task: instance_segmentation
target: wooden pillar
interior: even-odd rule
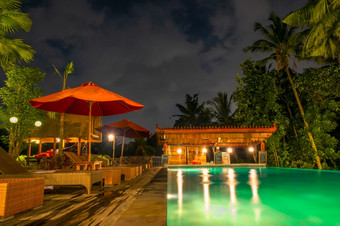
[[[265,143],[263,142],[261,142],[261,152],[265,152]]]
[[[41,154],[42,150],[42,143],[40,138],[39,141],[39,149],[38,154]]]
[[[187,145],[185,148],[185,157],[186,165],[188,165],[188,156]]]
[[[31,144],[31,140],[30,137],[28,141],[29,141],[28,153],[28,157],[32,156],[31,155],[31,146],[32,148]]]
[[[53,156],[56,156],[56,142],[57,144],[56,139],[54,136],[53,141]]]
[[[78,142],[77,151],[77,155],[80,156],[81,146],[81,138],[78,138]]]

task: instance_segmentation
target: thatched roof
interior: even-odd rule
[[[66,142],[78,142],[78,138],[81,138],[83,141],[88,140],[88,123],[89,118],[88,116],[69,114],[65,114],[64,123],[64,139],[66,139]],[[32,131],[30,135],[31,140],[34,139],[39,139],[43,143],[53,143],[55,138],[60,137],[60,114],[56,113],[56,117],[54,118],[46,117],[45,121],[43,121],[42,126]],[[92,142],[102,142],[102,136],[100,132],[94,129],[102,126],[101,116],[92,116],[92,133],[93,135],[91,139]]]

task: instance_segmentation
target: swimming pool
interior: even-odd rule
[[[168,168],[168,186],[167,225],[283,225],[340,225],[340,171],[305,170],[301,169],[253,167],[247,168],[209,167],[205,168]]]

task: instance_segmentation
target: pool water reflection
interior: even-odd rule
[[[168,225],[291,225],[340,225],[340,172],[275,168],[168,168],[168,207],[167,221]]]

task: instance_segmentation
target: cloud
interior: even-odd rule
[[[171,116],[177,113],[176,103],[184,104],[186,93],[193,94],[198,92],[200,101],[205,101],[214,97],[220,91],[232,93],[236,86],[235,75],[241,72],[239,64],[250,56],[241,50],[261,36],[253,32],[253,25],[255,21],[266,23],[270,11],[279,8],[280,13],[288,12],[298,5],[292,1],[247,0],[189,1],[178,1],[87,0],[49,0],[47,1],[28,1],[25,8],[29,12],[33,22],[32,31],[23,38],[37,51],[34,64],[40,67],[47,75],[41,86],[47,94],[60,91],[61,83],[51,64],[55,64],[60,71],[70,60],[74,61],[75,71],[69,78],[67,84],[71,87],[78,86],[85,82],[92,81],[107,89],[145,105],[143,110],[122,115],[105,117],[102,123],[107,123],[127,118],[153,131],[157,122],[161,127],[168,127],[173,125],[174,120]]]

